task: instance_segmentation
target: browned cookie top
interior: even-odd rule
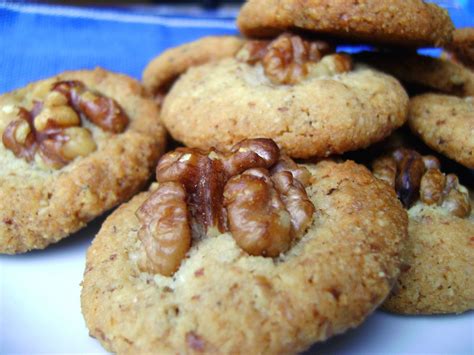
[[[428,4],[420,0],[363,0],[359,1],[339,0],[249,0],[242,8],[238,18],[238,25],[242,33],[247,36],[262,37],[270,37],[287,30],[298,29],[316,32],[352,40],[408,46],[421,46],[444,45],[451,40],[453,25],[447,12],[434,4]]]

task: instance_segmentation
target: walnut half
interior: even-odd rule
[[[145,247],[146,253],[152,265],[147,271],[160,273],[167,276],[175,272],[185,254],[181,250],[164,256],[161,250],[163,241],[168,239],[178,243],[179,235],[183,234],[183,249],[189,249],[188,234],[195,239],[206,237],[216,230],[222,233],[230,231],[238,245],[249,254],[274,257],[289,250],[294,240],[300,238],[311,224],[314,212],[314,206],[308,198],[304,186],[309,183],[310,175],[308,171],[280,153],[278,146],[271,139],[249,139],[238,143],[227,152],[221,152],[214,149],[206,151],[190,148],[180,148],[163,156],[156,169],[156,175],[159,187],[137,212],[141,225],[139,237]],[[179,219],[175,222],[175,215],[163,213],[162,206],[172,206],[172,202],[179,206]],[[178,203],[177,192],[172,200],[160,194],[168,194],[171,187],[180,190]],[[173,223],[177,225],[176,234],[170,235]]]

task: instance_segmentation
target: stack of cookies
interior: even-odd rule
[[[237,21],[242,37],[209,37],[168,50],[150,62],[143,74],[143,87],[133,79],[102,70],[67,72],[0,97],[0,163],[0,252],[12,254],[40,249],[75,232],[108,209],[130,199],[107,218],[88,251],[81,298],[84,317],[90,331],[108,350],[120,353],[297,353],[360,324],[378,307],[404,314],[460,313],[474,308],[474,216],[469,192],[474,166],[474,34],[471,29],[455,30],[446,11],[420,0],[373,1],[323,0],[249,0],[242,8]],[[374,50],[351,54],[338,51],[339,44],[374,45]],[[443,47],[446,51],[442,59],[418,55],[419,47]],[[182,146],[165,153],[166,132]],[[154,182],[141,192],[155,171]]]

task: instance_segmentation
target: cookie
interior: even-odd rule
[[[421,55],[411,52],[362,52],[354,55],[356,59],[394,76],[403,82],[409,84],[415,84],[431,91],[438,91],[459,96],[474,96],[474,73],[466,67],[449,60]]]
[[[386,181],[394,188],[407,209],[409,220],[409,238],[402,252],[402,271],[393,290],[383,306],[387,310],[398,313],[409,314],[425,314],[460,313],[474,309],[474,280],[471,276],[474,269],[474,250],[473,245],[474,222],[473,205],[467,189],[459,183],[456,175],[450,174],[446,175],[441,172],[439,161],[433,156],[421,156],[415,151],[402,148],[397,150],[391,155],[380,158],[374,162],[373,168],[375,176]]]
[[[244,41],[234,36],[212,36],[202,38],[196,41],[175,48],[171,48],[152,60],[147,66],[143,73],[143,83],[148,92],[161,101],[161,96],[165,94],[176,78],[192,66],[203,64],[210,61],[216,61],[223,58],[233,56],[242,46]]]
[[[68,236],[105,211],[133,196],[147,181],[156,162],[164,148],[165,132],[159,121],[159,113],[152,100],[145,96],[143,88],[134,79],[100,69],[65,72],[55,77],[33,83],[25,87],[0,96],[0,164],[2,168],[0,172],[0,252],[10,254],[43,248]]]
[[[343,163],[324,161],[314,165],[307,165],[310,174],[306,191],[315,209],[311,226],[290,249],[276,257],[249,254],[240,247],[233,232],[209,234],[193,239],[189,250],[174,274],[170,276],[142,271],[140,259],[145,255],[139,234],[143,227],[139,219],[143,206],[153,202],[152,195],[167,183],[161,183],[148,192],[138,195],[115,211],[105,222],[88,252],[81,299],[83,313],[91,335],[97,338],[107,350],[120,353],[197,353],[201,352],[240,353],[297,353],[317,342],[356,326],[386,297],[398,273],[398,255],[406,233],[407,216],[391,189],[373,177],[367,169],[350,161]],[[184,163],[195,158],[182,151],[173,161]],[[220,155],[209,153],[212,162]],[[196,154],[203,154],[196,150],[187,150]]]
[[[459,98],[454,96],[435,94],[425,94],[413,98],[410,102],[409,120],[408,121],[411,130],[423,140],[430,147],[469,168],[474,169],[474,97]]]
[[[459,62],[468,67],[472,70],[474,70],[474,30],[473,26],[468,28],[456,29],[453,33],[453,38],[451,43],[446,47],[451,54],[451,58],[458,62]]]
[[[240,31],[245,35],[251,37],[271,37],[288,30],[303,30],[350,40],[406,46],[439,46],[450,42],[454,28],[447,11],[433,4],[428,4],[420,0],[377,1],[373,0],[354,1],[344,0],[333,1],[327,0],[312,0],[308,1],[296,0],[249,0],[242,7],[237,20]]]
[[[248,41],[236,56],[189,68],[174,84],[164,99],[162,109],[162,120],[172,137],[190,147],[226,149],[244,138],[265,137],[275,140],[288,155],[296,158],[323,157],[365,147],[385,137],[406,121],[408,96],[398,81],[392,77],[372,69],[353,63],[349,55],[334,52],[326,42],[307,40],[291,34],[284,34],[272,41]]]

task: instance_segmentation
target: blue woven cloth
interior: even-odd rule
[[[64,7],[55,7],[42,5],[12,4],[0,4],[0,92],[4,92],[24,85],[28,82],[51,76],[65,70],[89,68],[100,66],[114,71],[128,74],[140,80],[143,70],[148,62],[164,49],[211,34],[236,34],[234,19],[221,18],[214,15],[198,16],[149,15],[118,10],[79,9]]]
[[[151,59],[166,48],[178,45],[211,34],[232,34],[237,33],[232,12],[227,16],[221,12],[205,12],[193,11],[191,15],[179,15],[170,8],[162,8],[143,10],[91,9],[22,3],[0,2],[0,92],[8,91],[22,86],[31,81],[51,76],[65,70],[101,67],[128,74],[140,80],[143,68]],[[470,5],[473,12],[472,1],[460,0],[454,1],[440,0],[441,4],[447,4],[457,26],[474,25],[474,14],[466,10]]]

